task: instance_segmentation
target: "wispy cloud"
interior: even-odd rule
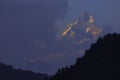
[[[44,50],[48,49],[46,48],[42,50],[40,48],[40,44],[42,47],[42,44],[38,42],[45,42],[46,45],[49,45],[50,42],[51,44],[56,36],[55,25],[54,25],[56,20],[60,17],[63,17],[66,12],[68,8],[68,4],[67,0],[0,0],[0,39],[0,56],[4,57],[0,59],[1,62],[9,63],[21,68],[22,66],[23,65],[27,63],[28,59],[32,57],[33,55],[44,54]],[[38,44],[36,44],[36,42],[37,41]],[[25,67],[26,68],[30,66]],[[37,40],[35,41],[32,40]]]

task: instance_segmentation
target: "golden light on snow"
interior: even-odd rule
[[[91,30],[88,26],[88,28],[86,28],[86,33],[87,33]]]
[[[62,35],[63,38],[65,36],[68,34],[69,38],[74,38],[76,34],[76,32],[75,31],[77,31],[76,29],[83,29],[83,32],[85,30],[85,33],[91,34],[95,38],[101,33],[102,30],[96,27],[95,23],[94,23],[94,19],[93,16],[89,16],[87,21],[87,20],[84,22],[84,19],[81,18],[82,16],[79,18],[76,19],[76,20],[71,23],[70,25],[69,25],[64,30],[61,35]],[[84,39],[78,43],[81,43],[88,40],[88,39]],[[81,23],[81,24],[79,24],[79,26],[76,24]],[[78,27],[78,28],[74,28],[74,27]],[[83,24],[81,25],[81,24]],[[84,16],[83,16],[84,17]],[[81,31],[81,30],[80,30]],[[81,34],[80,34],[81,35]]]
[[[90,15],[89,23],[93,23],[94,21],[93,17],[91,16]]]
[[[78,21],[77,19],[74,23],[73,21],[73,25],[75,25],[79,22]]]
[[[70,31],[72,27],[78,23],[78,20],[75,20],[72,24],[68,25],[67,28],[63,31],[62,35],[63,37]]]
[[[72,39],[75,35],[75,34],[72,30],[70,36]]]
[[[69,30],[71,30],[72,26],[70,26],[72,25],[68,26],[62,34],[63,37],[66,35]]]

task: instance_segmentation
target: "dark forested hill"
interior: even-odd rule
[[[57,73],[56,73],[52,79],[53,80],[120,80],[120,34],[112,33],[114,34],[108,34],[103,37],[104,38],[99,38],[96,43],[92,44],[89,50],[86,50],[86,52],[85,56],[81,58],[77,58],[76,62],[75,64],[70,66],[71,67],[67,67],[59,69]]]
[[[18,69],[14,69],[11,65],[7,65],[0,63],[0,80],[48,80],[49,78],[47,74],[45,74],[35,73],[31,71],[27,71],[19,69],[18,71]]]

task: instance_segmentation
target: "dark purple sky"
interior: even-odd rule
[[[48,48],[41,49],[41,47],[51,44],[54,40],[56,36],[56,32],[55,21],[60,17],[64,17],[64,15],[67,11],[68,7],[68,3],[67,0],[51,0],[53,1],[47,0],[5,0],[0,0],[0,39],[0,62],[11,64],[18,68],[26,68],[38,71],[45,72],[51,72],[50,69],[48,69],[50,65],[41,60],[37,63],[33,62],[33,60],[32,59],[37,56],[40,56],[39,59],[40,57],[48,55]],[[35,68],[34,66],[35,63]],[[37,69],[36,67],[37,65]],[[39,71],[38,69],[39,67]]]
[[[99,28],[106,29],[109,33],[114,31],[119,32],[120,30],[119,25],[120,27],[120,8],[119,10],[120,5],[120,1],[118,0],[67,0],[0,0],[0,62],[6,63],[7,64],[11,64],[18,68],[29,69],[40,72],[54,73],[59,67],[63,66],[69,62],[72,64],[74,58],[75,58],[79,55],[77,54],[66,54],[62,53],[62,54],[57,52],[55,46],[53,46],[54,42],[56,38],[57,32],[59,32],[64,29],[66,25],[72,22],[75,18],[75,17],[79,16],[82,11],[86,11],[93,15]],[[105,25],[111,25],[111,28],[107,27],[107,30]]]
[[[67,24],[74,20],[76,16],[77,18],[78,14],[79,16],[81,12],[86,11],[90,13],[90,14],[94,16],[95,19],[97,24],[99,27],[104,29],[106,25],[111,25],[113,29],[112,33],[114,31],[115,31],[119,32],[120,30],[120,22],[119,24],[120,14],[119,16],[120,12],[120,7],[119,9],[120,5],[120,1],[118,0],[69,0],[69,6],[67,14],[64,20],[63,19],[61,23]]]

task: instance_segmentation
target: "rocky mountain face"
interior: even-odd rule
[[[101,33],[103,31],[97,27],[95,23],[95,21],[93,17],[93,16],[86,12],[84,12],[80,14],[80,16],[75,19],[72,23],[67,26],[66,27],[60,35],[60,38],[58,39],[55,38],[54,41],[52,40],[48,43],[44,40],[42,41],[35,41],[36,44],[40,47],[40,51],[39,55],[36,56],[31,60],[32,62],[30,65],[37,67],[39,65],[42,67],[38,67],[41,69],[44,68],[39,64],[42,62],[43,62],[46,67],[46,63],[48,67],[49,66],[50,66],[51,72],[52,72],[58,69],[58,67],[64,66],[67,65],[72,64],[76,58],[76,57],[80,56],[80,57],[84,55],[84,52],[87,48],[88,50],[89,45],[95,41],[96,41],[96,40]],[[45,40],[49,40],[50,40],[52,35],[51,36],[45,35],[50,38]],[[51,64],[54,65],[56,66],[51,66]],[[48,71],[50,70],[46,70],[46,72]],[[36,70],[38,71],[40,69]]]
[[[68,51],[73,51],[75,53],[81,54],[80,51],[82,51],[86,50],[89,46],[89,45],[95,41],[96,41],[96,40],[100,35],[102,31],[101,29],[96,26],[95,21],[92,15],[91,15],[86,12],[84,12],[80,14],[80,16],[75,19],[72,23],[67,26],[66,27],[63,31],[62,33],[61,31],[61,36],[59,37],[61,37],[59,41],[61,46],[64,46],[61,48],[66,48],[63,50],[67,50],[68,54],[70,52]]]
[[[75,43],[80,44],[90,40],[96,39],[100,34],[102,30],[97,27],[95,23],[95,21],[93,17],[94,16],[92,16],[86,12],[85,12],[81,13],[81,15],[77,18],[76,19],[75,21],[74,21],[65,28],[61,35],[62,39],[65,39],[74,40],[74,42],[77,42]]]

